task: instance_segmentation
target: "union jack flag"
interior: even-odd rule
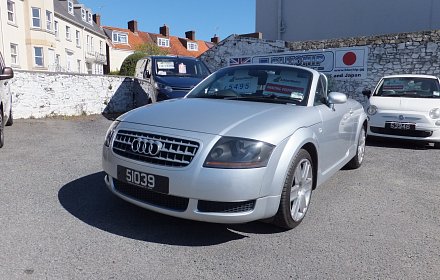
[[[229,64],[230,66],[242,64],[251,64],[252,62],[252,58],[250,57],[241,57],[237,58],[230,58],[229,60]]]

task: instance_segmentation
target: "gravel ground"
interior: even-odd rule
[[[131,205],[114,196],[105,187],[101,165],[101,151],[104,135],[111,122],[100,115],[76,118],[35,120],[16,120],[12,127],[5,127],[6,143],[0,154],[0,279],[439,279],[440,268],[440,150],[407,142],[369,141],[364,165],[358,170],[343,170],[314,192],[310,211],[301,226],[287,232],[264,223],[256,222],[240,225],[220,225],[182,220],[161,215]]]

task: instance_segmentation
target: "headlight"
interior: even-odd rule
[[[377,112],[377,107],[374,105],[372,105],[368,107],[367,112],[369,115],[375,115]]]
[[[163,90],[167,92],[171,92],[174,90],[171,87],[157,82],[155,82],[154,85],[157,90]]]
[[[433,108],[435,109],[431,109],[429,113],[430,118],[435,119],[436,119],[440,118],[440,108]]]
[[[274,146],[260,141],[238,138],[226,137],[222,137],[214,146],[205,160],[204,167],[217,168],[236,169],[257,168],[266,166],[273,150]]]
[[[105,139],[105,146],[109,147],[114,133],[116,129],[120,122],[118,121],[114,121],[111,125],[107,131]]]

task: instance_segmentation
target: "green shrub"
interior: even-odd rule
[[[123,62],[120,70],[119,75],[124,76],[134,76],[137,62],[142,58],[146,56],[146,54],[142,52],[135,52],[127,57]]]

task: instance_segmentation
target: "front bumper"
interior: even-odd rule
[[[422,141],[431,142],[440,142],[440,120],[432,120],[426,115],[413,112],[401,112],[383,111],[372,116],[369,116],[368,135],[377,137],[396,138],[401,139]],[[386,128],[386,122],[391,122],[410,123],[415,124],[415,130],[405,130]]]
[[[105,181],[110,190],[119,197],[131,203],[143,208],[167,215],[187,219],[207,222],[220,223],[243,223],[268,218],[274,216],[278,208],[280,196],[271,196],[245,201],[227,202],[209,201],[156,193],[131,185],[122,187],[117,185],[123,183],[106,174]]]

